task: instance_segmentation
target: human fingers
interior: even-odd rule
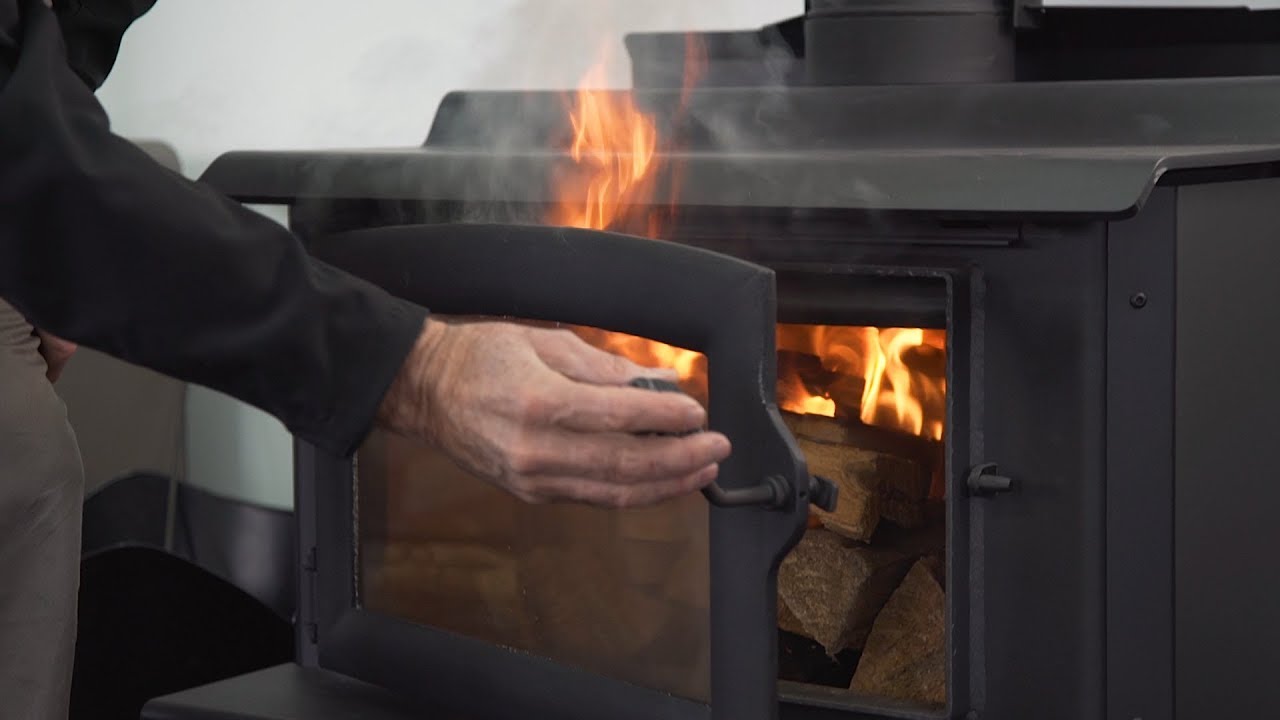
[[[718,475],[718,467],[712,465],[685,476],[656,482],[627,485],[588,480],[577,477],[555,476],[517,476],[509,479],[505,484],[509,492],[529,503],[574,502],[603,507],[620,508],[631,508],[652,505],[695,492],[713,482]]]
[[[37,330],[36,333],[40,341],[38,349],[46,364],[46,376],[51,383],[58,380],[67,363],[79,347],[76,344],[41,330]]]
[[[707,423],[707,411],[694,399],[682,393],[664,393],[624,386],[604,386],[579,383],[551,375],[540,382],[519,388],[516,406],[521,413],[521,420],[529,424],[548,423],[564,429],[587,433],[597,432],[682,434],[702,429]]]
[[[674,369],[642,366],[623,356],[597,348],[569,330],[554,330],[530,329],[530,341],[538,355],[548,366],[569,378],[580,382],[605,385],[623,385],[638,377],[653,377],[674,381],[679,378]]]
[[[718,433],[701,433],[684,437],[640,436],[614,433],[581,433],[553,430],[548,432],[527,433],[506,449],[507,458],[505,463],[513,475],[532,476],[563,476],[621,485],[665,481],[684,476],[720,462],[729,456],[731,449],[729,439]]]

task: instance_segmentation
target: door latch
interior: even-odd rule
[[[787,478],[777,475],[765,476],[760,483],[749,487],[726,489],[714,482],[703,488],[702,493],[712,505],[723,508],[761,506],[770,509],[784,508],[789,503],[792,493],[791,483]],[[801,497],[807,497],[809,502],[828,512],[834,511],[838,497],[838,488],[832,481],[816,476],[810,476]],[[633,387],[662,392],[681,392],[677,383],[654,378],[637,378],[628,383]]]
[[[998,494],[1011,492],[1016,490],[1017,482],[1010,477],[998,474],[998,466],[994,463],[985,463],[977,466],[972,469],[967,479],[967,486],[971,495],[983,497],[989,497]]]

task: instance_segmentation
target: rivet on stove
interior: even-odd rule
[[[1136,309],[1140,309],[1146,306],[1148,302],[1148,296],[1141,291],[1130,296],[1129,302],[1132,307]]]

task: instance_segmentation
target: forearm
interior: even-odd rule
[[[65,65],[52,15],[28,19],[18,63],[0,93],[0,292],[39,326],[68,339],[167,374],[219,390],[276,415],[296,434],[336,452],[349,452],[371,423],[382,397],[421,330],[425,311],[313,260],[287,230],[204,187],[163,168],[125,140],[113,135],[93,95]]]

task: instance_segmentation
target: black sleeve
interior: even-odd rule
[[[70,70],[55,16],[37,0],[19,0],[23,20],[13,33],[0,26],[0,294],[41,328],[136,364],[228,394],[276,416],[296,435],[334,452],[350,454],[368,430],[382,396],[419,333],[427,312],[309,257],[292,233],[206,187],[170,171],[110,131],[108,119],[87,85]],[[0,0],[0,17],[13,5],[12,0]]]

